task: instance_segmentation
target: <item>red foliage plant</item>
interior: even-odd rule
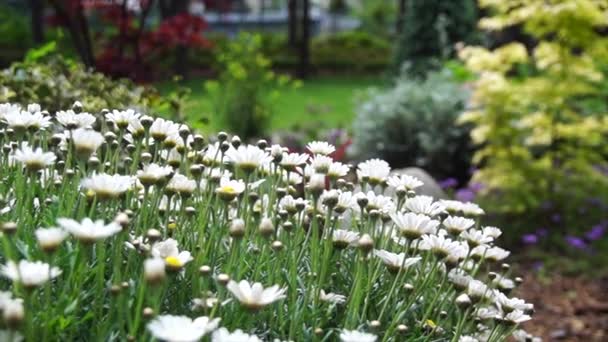
[[[155,5],[160,4],[161,0],[54,0],[53,3],[57,17],[53,22],[63,26],[74,25],[75,19],[80,19],[80,23],[84,22],[87,27],[77,27],[78,34],[84,31],[91,31],[90,22],[96,22],[93,41],[97,42],[95,48],[94,67],[98,70],[112,76],[129,78],[140,81],[146,81],[152,77],[153,71],[158,71],[159,60],[166,60],[175,54],[177,49],[192,49],[209,48],[212,44],[202,36],[208,25],[202,17],[193,15],[186,10],[176,10],[168,16],[164,12],[157,25],[148,25],[151,13]],[[92,45],[89,50],[94,51]]]

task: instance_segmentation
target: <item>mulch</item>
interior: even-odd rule
[[[532,320],[522,326],[527,332],[539,337],[546,341],[570,341],[575,342],[608,341],[608,278],[600,279],[594,279],[582,276],[566,276],[558,275],[542,276],[531,272],[524,276],[525,281],[513,295],[535,304],[535,313]]]

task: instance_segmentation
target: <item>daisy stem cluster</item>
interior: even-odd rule
[[[0,105],[2,156],[0,160],[0,221],[2,225],[2,241],[0,294],[1,330],[33,340],[35,335],[51,340],[104,340],[229,341],[233,340],[352,341],[460,340],[502,341],[522,322],[531,318],[532,305],[507,295],[518,283],[508,278],[508,265],[501,263],[510,253],[494,244],[501,230],[479,224],[484,211],[475,204],[436,200],[414,193],[422,183],[414,177],[391,174],[387,163],[376,158],[360,164],[356,170],[330,158],[336,148],[322,141],[308,144],[308,153],[300,154],[262,140],[254,145],[242,143],[238,137],[220,133],[212,142],[192,132],[187,126],[129,110],[84,114],[78,102],[71,110],[50,114],[35,106]]]

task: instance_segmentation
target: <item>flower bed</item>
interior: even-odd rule
[[[49,114],[35,104],[24,108],[6,103],[0,106],[2,124],[0,170],[2,239],[0,308],[2,312],[2,339],[23,335],[29,340],[138,340],[195,341],[209,338],[214,341],[309,340],[373,341],[435,340],[468,341],[502,341],[528,319],[534,306],[507,295],[519,282],[511,279],[508,264],[500,264],[510,253],[494,244],[502,231],[479,224],[484,211],[473,203],[438,201],[414,193],[421,182],[409,176],[389,176],[389,164],[373,158],[357,168],[358,186],[343,179],[350,167],[333,160],[334,146],[323,142],[308,143],[306,154],[290,153],[279,145],[246,145],[222,132],[216,142],[209,142],[183,125],[131,111],[103,111],[98,115],[83,113],[80,103],[70,110]],[[527,335],[517,329],[519,339]]]

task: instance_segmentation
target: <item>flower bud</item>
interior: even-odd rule
[[[230,225],[229,229],[229,233],[231,237],[236,238],[240,238],[244,236],[245,232],[245,224],[244,220],[240,219],[236,218],[238,219],[233,219]]]
[[[358,244],[359,249],[363,251],[364,253],[368,253],[372,250],[374,246],[374,242],[372,238],[369,234],[365,234],[359,239]]]
[[[151,284],[156,284],[161,282],[165,278],[166,274],[165,270],[166,264],[165,266],[165,261],[159,258],[154,258],[152,259],[148,259],[144,261],[144,276],[147,282]]]
[[[455,304],[459,307],[464,309],[469,307],[472,303],[471,299],[470,298],[467,294],[464,293],[460,295],[455,299]]]
[[[270,218],[264,217],[261,221],[259,227],[260,234],[265,237],[268,237],[273,234],[275,230],[274,225],[271,219]]]
[[[217,281],[222,285],[226,285],[230,280],[230,276],[226,274],[222,273],[217,276]]]
[[[13,328],[11,329],[16,329],[24,319],[25,315],[23,304],[21,299],[12,299],[4,302],[2,311],[4,320],[8,327]]]

